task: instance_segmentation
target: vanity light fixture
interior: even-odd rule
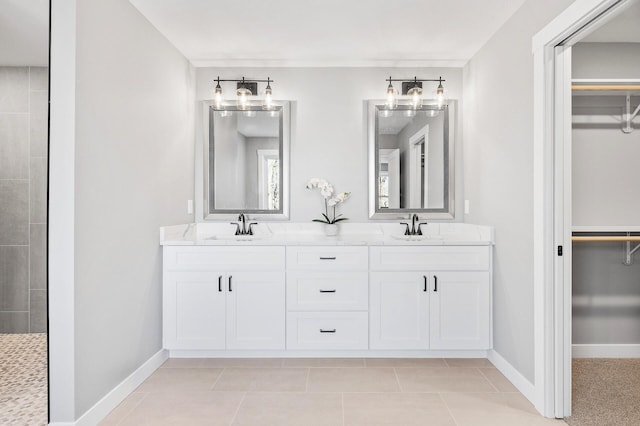
[[[444,102],[444,89],[442,82],[446,81],[440,77],[437,79],[419,79],[415,76],[413,80],[407,79],[393,79],[391,76],[385,80],[389,82],[386,92],[386,100],[385,104],[387,109],[394,109],[397,107],[398,101],[397,97],[398,93],[393,86],[391,82],[402,82],[402,95],[408,96],[411,107],[418,110],[422,105],[423,101],[423,93],[422,82],[437,82],[439,83],[436,89],[436,100],[439,107],[441,107]]]
[[[265,80],[258,79],[246,80],[244,76],[240,79],[222,79],[218,76],[214,81],[216,82],[216,86],[214,90],[214,105],[216,109],[223,109],[223,94],[220,82],[237,82],[236,99],[236,103],[239,110],[248,110],[250,106],[250,97],[257,93],[257,83],[267,82],[267,87],[263,93],[262,108],[265,110],[271,110],[274,108],[272,90],[270,83],[274,82],[269,77]]]

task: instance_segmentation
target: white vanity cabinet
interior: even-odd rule
[[[366,246],[339,247],[335,246],[287,247],[287,349],[314,349],[318,350],[353,349],[368,349],[368,250]]]
[[[164,251],[163,332],[164,348],[172,350],[268,349],[285,349],[285,278],[284,269],[285,255],[283,247],[205,247],[165,246]]]
[[[370,305],[369,310],[370,349],[420,350],[481,350],[491,348],[491,246],[456,246],[438,247],[379,246],[370,248]]]

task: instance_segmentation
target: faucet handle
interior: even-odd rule
[[[407,223],[400,223],[401,225],[405,225],[406,227],[404,235],[410,235],[410,231],[409,224]]]
[[[247,234],[250,235],[255,235],[253,234],[252,225],[256,225],[259,223],[255,222],[251,222],[253,223],[249,223],[248,228]]]
[[[418,224],[417,235],[424,235],[422,234],[421,225],[426,225],[429,223],[425,222],[421,222]]]
[[[241,234],[240,229],[240,224],[236,222],[232,222],[229,224],[237,226],[236,227],[235,234],[233,235],[239,235]]]

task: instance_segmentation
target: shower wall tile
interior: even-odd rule
[[[0,311],[26,311],[29,307],[29,247],[23,246],[0,246]]]
[[[29,333],[29,312],[25,311],[23,312],[0,312],[0,333]]]
[[[20,112],[25,113],[29,111],[29,71],[28,67],[0,67],[0,112],[15,113]]]
[[[29,114],[4,114],[0,113],[0,179],[29,179]]]
[[[31,190],[30,199],[31,203],[30,214],[30,223],[46,223],[47,217],[47,159],[42,157],[33,157],[31,160]]]
[[[0,245],[29,245],[29,181],[25,180],[0,180]]]
[[[46,290],[31,290],[30,295],[30,326],[29,333],[45,333],[47,330],[47,313]]]
[[[36,156],[45,157],[49,154],[47,153],[48,139],[48,91],[31,91],[30,96],[30,154],[32,157]]]
[[[46,289],[46,256],[47,252],[46,241],[46,224],[31,224],[30,229],[30,290],[42,290]]]
[[[48,90],[48,67],[30,67],[30,90]]]

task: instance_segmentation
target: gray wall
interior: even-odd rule
[[[384,79],[391,75],[395,78],[413,77],[436,78],[441,75],[446,80],[444,84],[447,96],[452,99],[462,99],[462,70],[458,68],[364,68],[197,68],[196,99],[210,99],[212,90],[216,85],[212,82],[218,75],[222,78],[240,78],[244,76],[271,78],[276,81],[272,85],[275,99],[296,101],[292,107],[291,164],[290,184],[291,190],[290,220],[297,222],[308,222],[319,216],[324,207],[317,191],[310,191],[305,188],[307,180],[314,177],[327,179],[338,192],[351,191],[351,198],[340,206],[340,213],[355,222],[368,220],[367,148],[366,109],[364,101],[368,99],[384,99],[387,84]],[[456,177],[458,198],[456,208],[459,214],[462,209],[462,166]],[[222,86],[226,97],[234,98],[233,85],[229,84]],[[462,146],[461,131],[456,131],[456,141],[459,151]],[[435,92],[436,85],[425,86],[425,93]],[[462,117],[456,110],[457,125],[461,125]],[[462,221],[462,213],[456,219]]]
[[[494,272],[494,348],[501,355],[527,379],[534,382],[533,263],[533,71],[532,36],[542,28],[570,4],[573,0],[528,0],[464,67],[464,152],[465,198],[470,199],[470,214],[465,217],[466,222],[495,225]]]
[[[161,349],[162,276],[159,226],[191,222],[194,216],[186,214],[187,199],[192,198],[194,179],[194,73],[188,61],[126,0],[84,0],[77,3],[75,193],[75,410],[77,418]]]
[[[640,156],[640,119],[636,119],[634,126],[637,130],[630,134],[621,132],[620,118],[625,100],[624,94],[614,97],[574,96],[574,128],[572,132],[572,202],[574,226],[606,226],[639,227],[640,200],[637,184],[637,160]],[[640,254],[635,254],[635,263],[630,266],[623,265],[624,243],[573,243],[573,344],[640,344]],[[574,78],[637,78],[640,67],[640,43],[578,43],[572,50],[572,73]],[[636,107],[640,99],[636,96],[631,104]]]
[[[0,333],[46,333],[46,255],[47,189],[48,69],[43,67],[0,67]]]

